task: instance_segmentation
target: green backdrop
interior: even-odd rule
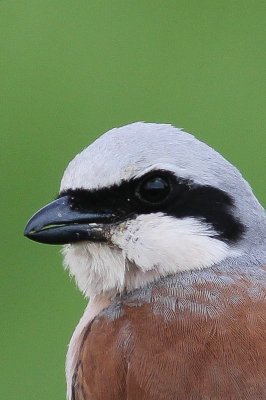
[[[64,361],[68,341],[86,303],[61,267],[60,248],[36,244],[23,238],[23,226],[32,213],[55,196],[63,170],[72,157],[102,132],[112,127],[138,120],[168,122],[195,134],[216,148],[239,167],[251,183],[260,200],[265,203],[265,128],[266,124],[265,105],[266,84],[265,73],[266,58],[265,1],[170,0],[166,1],[88,0],[1,0],[0,5],[0,56],[1,212],[1,332],[1,371],[0,376],[1,398],[16,400],[65,399]]]

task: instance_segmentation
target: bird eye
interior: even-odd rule
[[[155,204],[161,203],[163,201],[167,198],[169,194],[171,189],[170,184],[165,178],[156,176],[158,177],[156,177],[148,178],[141,183],[137,191],[137,196],[143,201]]]

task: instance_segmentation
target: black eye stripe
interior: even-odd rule
[[[142,177],[128,181],[124,181],[119,185],[114,185],[110,187],[96,190],[76,189],[63,191],[58,197],[69,195],[72,199],[72,205],[73,209],[85,212],[89,209],[95,211],[110,211],[115,214],[114,221],[119,221],[133,218],[141,214],[160,212],[177,218],[196,217],[212,225],[223,240],[230,241],[234,241],[239,239],[242,235],[244,231],[244,227],[234,216],[234,204],[232,199],[226,192],[208,185],[203,186],[196,184],[191,181],[177,178],[173,173],[159,170],[151,172]],[[140,189],[149,182],[150,196],[157,196],[154,192],[161,192],[157,199],[151,198],[145,200],[142,193],[140,197]],[[163,182],[167,182],[166,187],[171,189],[168,191],[163,189]]]
[[[129,203],[132,209],[133,205],[136,207],[139,202],[138,191],[143,183],[156,179],[165,180],[170,187],[170,180],[174,183],[176,182],[176,178],[173,173],[166,171],[162,171],[151,171],[144,176],[126,181],[122,181],[121,184],[95,190],[89,190],[81,188],[79,189],[69,189],[61,192],[57,197],[61,197],[65,195],[69,195],[72,201],[72,207],[75,208],[85,209],[92,206],[96,209],[103,208],[117,208],[123,210],[129,206]],[[187,187],[184,183],[183,187]],[[179,183],[183,182],[181,179]]]

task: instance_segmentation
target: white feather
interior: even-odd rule
[[[216,231],[204,222],[193,218],[187,218],[179,219],[157,213],[137,216],[137,218],[121,224],[112,229],[111,244],[81,243],[65,246],[63,252],[65,265],[76,280],[78,286],[86,297],[94,297],[103,293],[113,296],[117,293],[135,289],[158,277],[183,271],[208,267],[230,255],[237,254],[224,242],[218,239]]]

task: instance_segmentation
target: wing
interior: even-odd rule
[[[266,292],[261,282],[255,283],[244,276],[216,276],[216,280],[196,280],[192,285],[174,285],[167,280],[163,285],[153,288],[149,302],[138,305],[129,299],[121,304],[120,317],[113,319],[103,314],[94,320],[84,337],[73,383],[73,400],[222,400],[226,399],[243,400],[261,400],[266,398]]]

